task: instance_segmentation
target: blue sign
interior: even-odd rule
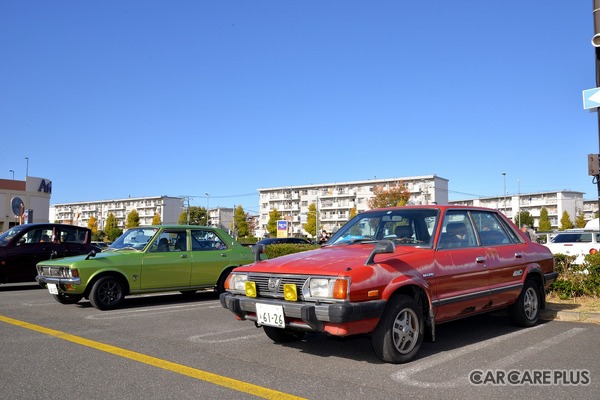
[[[595,89],[590,89],[582,91],[583,97],[583,101],[584,109],[590,109],[600,107],[600,88],[593,88]]]
[[[277,223],[277,230],[286,230],[287,232],[287,221],[285,220],[278,220]]]

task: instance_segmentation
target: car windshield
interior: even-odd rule
[[[117,250],[126,249],[143,250],[158,230],[158,228],[133,228],[129,229],[114,242],[107,250]]]
[[[420,208],[400,208],[393,210],[386,210],[367,212],[357,215],[332,236],[326,245],[342,245],[356,243],[374,242],[384,239],[393,240],[396,245],[408,245],[424,247],[431,247],[438,216],[438,211],[434,209]]]
[[[16,235],[23,229],[24,229],[24,225],[20,225],[15,227],[14,227],[0,234],[0,246],[5,246],[10,242],[12,238]]]

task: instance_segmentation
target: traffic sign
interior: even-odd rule
[[[585,90],[582,92],[583,96],[583,101],[584,109],[590,109],[600,107],[600,88],[592,88],[594,89],[589,89]]]

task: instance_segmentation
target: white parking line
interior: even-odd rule
[[[247,327],[245,328],[207,333],[205,334],[192,336],[187,339],[192,342],[201,343],[207,343],[211,344],[218,343],[223,343],[242,340],[251,339],[265,336],[261,329],[260,333],[251,335],[237,336],[232,338],[222,339],[205,339],[208,337],[221,337],[228,333],[243,332],[243,331],[256,330],[253,326],[252,328]]]
[[[189,304],[160,307],[141,308],[103,312],[99,314],[86,316],[87,319],[102,320],[116,319],[161,314],[195,308],[214,308],[213,304],[219,304],[218,302],[212,301],[210,302],[206,302]]]
[[[413,375],[426,370],[451,361],[464,355],[472,353],[485,348],[502,342],[523,334],[532,332],[532,330],[541,328],[544,325],[540,325],[530,328],[524,329],[505,335],[467,346],[421,362],[417,361],[411,363],[410,367],[406,368],[401,371],[391,375],[393,379],[403,384],[425,388],[446,388],[469,385],[468,376],[463,376],[449,381],[441,382],[423,382],[412,378]],[[499,369],[514,364],[523,359],[532,355],[543,351],[548,348],[556,345],[586,330],[586,328],[574,328],[538,343],[531,346],[523,350],[519,350],[514,354],[478,368],[482,370],[488,370]]]

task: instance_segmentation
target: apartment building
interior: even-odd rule
[[[592,219],[594,214],[598,209],[597,200],[595,205],[590,201],[584,201],[582,192],[562,190],[564,191],[556,191],[518,194],[513,194],[504,196],[480,198],[468,200],[462,200],[450,201],[450,204],[463,205],[468,205],[492,208],[502,211],[505,215],[513,220],[522,211],[528,211],[530,215],[534,218],[534,228],[538,228],[541,209],[545,207],[548,212],[549,220],[554,230],[560,227],[562,215],[566,211],[574,225],[576,219],[580,214],[584,214],[584,218],[588,220]]]
[[[127,217],[130,212],[134,210],[138,212],[140,219],[140,225],[149,225],[151,224],[155,214],[159,214],[162,224],[177,224],[180,215],[184,210],[184,198],[179,197],[159,196],[150,197],[132,198],[56,204],[50,206],[50,221],[82,226],[87,226],[88,222],[91,217],[95,217],[98,224],[98,229],[103,230],[108,216],[112,213],[115,217],[119,228],[124,229],[126,225]]]
[[[306,222],[310,204],[314,204],[317,208],[317,219],[318,231],[334,232],[350,219],[350,214],[353,209],[358,213],[362,212],[370,208],[368,202],[374,196],[373,189],[377,186],[388,188],[401,184],[405,184],[411,196],[408,204],[448,204],[448,180],[434,175],[401,178],[375,179],[359,181],[291,186],[259,189],[259,210],[258,227],[255,233],[256,237],[263,237],[267,235],[266,226],[269,219],[269,214],[273,209],[277,209],[288,223],[288,236],[310,236],[302,227]]]

